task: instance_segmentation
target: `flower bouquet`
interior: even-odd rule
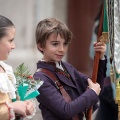
[[[35,81],[32,76],[32,75],[28,69],[29,68],[25,66],[23,62],[22,64],[21,64],[17,67],[15,72],[14,72],[16,79],[16,86],[17,92],[16,90],[18,97],[19,95],[19,99],[23,101],[26,100],[28,100],[34,98],[40,94],[37,89],[43,84],[43,81],[39,80],[37,80]]]
[[[43,80],[42,82],[39,78],[39,80],[34,80],[32,76],[32,75],[28,69],[28,67],[23,64],[25,63],[20,64],[18,67],[17,67],[15,72],[14,72],[16,79],[16,89],[17,99],[23,101],[35,98],[37,96],[40,94],[37,89],[43,84]],[[20,115],[16,114],[15,120],[23,120],[23,119]],[[34,111],[32,115],[25,117],[29,119],[30,119],[35,115],[36,109],[34,109]],[[35,101],[32,100],[32,101],[34,105],[35,108]],[[13,102],[17,100],[15,99],[12,100]]]

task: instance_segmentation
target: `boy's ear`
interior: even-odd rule
[[[43,47],[41,47],[41,44],[37,44],[37,48],[41,51],[43,51]]]

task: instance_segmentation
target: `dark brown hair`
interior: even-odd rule
[[[63,38],[69,43],[71,41],[72,37],[72,33],[64,23],[63,23],[59,20],[55,18],[49,18],[45,19],[39,22],[36,29],[36,44],[40,44],[42,46],[40,47],[45,47],[46,41],[48,38],[52,33],[56,33],[58,36],[58,34]]]
[[[0,39],[6,35],[6,32],[9,27],[15,27],[13,23],[7,18],[1,15],[0,16]]]

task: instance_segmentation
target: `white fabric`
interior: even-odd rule
[[[12,67],[6,64],[2,61],[0,61],[0,65],[4,68],[5,72],[6,73],[0,73],[0,91],[4,93],[8,93],[10,98],[13,99],[17,98],[16,97],[15,91],[16,91],[15,87],[16,81],[12,68]]]
[[[64,71],[63,66],[62,68],[61,62],[54,62],[56,63],[56,67]],[[45,61],[42,57],[41,61]]]
[[[62,68],[61,62],[54,62],[56,63],[56,67],[64,71],[63,66]]]
[[[115,0],[114,5],[114,46],[115,50],[114,48],[114,53],[115,67],[118,74],[120,74],[120,0]]]

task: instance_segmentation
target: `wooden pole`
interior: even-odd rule
[[[95,84],[97,79],[98,68],[100,56],[100,52],[96,52],[94,58],[93,68],[92,79],[92,80]],[[97,41],[98,43],[102,34],[103,18],[103,11],[104,11],[102,7],[101,19],[100,17],[100,22],[98,30],[98,37]],[[90,107],[87,112],[87,115],[86,120],[91,120],[92,116],[92,110],[93,112],[92,107]]]

